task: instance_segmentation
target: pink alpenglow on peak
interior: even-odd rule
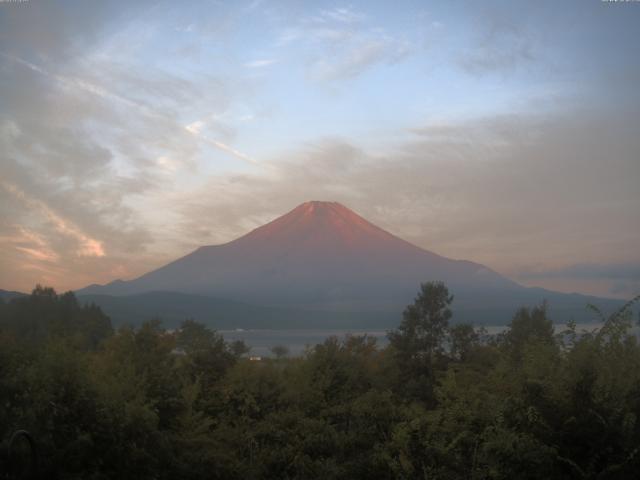
[[[273,242],[281,246],[285,245],[294,248],[312,247],[325,250],[342,247],[366,249],[377,243],[405,242],[371,223],[338,202],[310,201],[300,205],[288,213],[267,224],[257,228],[235,241],[238,242]]]

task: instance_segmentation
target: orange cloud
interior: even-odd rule
[[[64,218],[55,212],[43,202],[28,196],[27,194],[16,186],[5,181],[0,181],[0,186],[20,200],[33,210],[35,210],[52,223],[57,231],[62,234],[75,239],[80,244],[75,254],[79,256],[98,257],[102,257],[106,255],[105,251],[101,242],[87,235],[77,226],[70,221]]]

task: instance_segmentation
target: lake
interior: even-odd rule
[[[224,337],[226,341],[242,340],[251,348],[250,355],[254,356],[269,357],[273,356],[270,350],[273,346],[281,345],[288,348],[290,357],[302,355],[307,347],[322,343],[330,336],[336,336],[341,338],[348,334],[353,335],[366,335],[376,338],[378,347],[383,347],[387,345],[386,330],[359,330],[337,329],[283,329],[279,330],[258,329],[254,330],[218,330]],[[597,323],[585,323],[577,325],[577,331],[590,330],[603,326]],[[506,330],[507,326],[484,326],[488,333],[494,335]],[[560,332],[567,327],[563,324],[555,324],[556,332]],[[637,333],[637,326],[633,330]]]

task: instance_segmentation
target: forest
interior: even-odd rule
[[[99,479],[610,479],[636,478],[640,467],[640,346],[633,329],[632,302],[607,317],[592,305],[578,321],[597,321],[590,331],[579,331],[573,322],[555,331],[547,304],[517,310],[505,332],[492,336],[470,324],[457,324],[449,308],[455,300],[443,282],[421,284],[414,303],[398,314],[399,326],[388,333],[389,345],[382,348],[369,336],[331,337],[297,357],[288,357],[285,349],[274,349],[277,356],[252,362],[243,342],[227,343],[219,333],[193,320],[185,320],[178,329],[166,330],[158,318],[137,327],[113,328],[109,319],[97,306],[81,304],[72,293],[57,294],[53,289],[37,286],[30,296],[0,302],[0,478]],[[25,438],[11,438],[15,431],[26,430],[34,441],[37,458],[32,458]]]

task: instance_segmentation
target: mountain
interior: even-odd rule
[[[0,289],[0,297],[3,301],[7,302],[15,298],[18,298],[26,296],[27,294],[15,291],[9,291]]]
[[[310,326],[304,317],[314,311],[314,328],[323,324],[322,317],[329,321],[346,315],[352,318],[385,317],[390,327],[396,324],[404,307],[413,300],[421,282],[432,280],[443,280],[456,297],[454,307],[458,319],[473,320],[477,323],[505,323],[518,306],[535,304],[547,298],[562,318],[584,312],[585,304],[594,300],[600,305],[613,308],[621,302],[526,288],[482,265],[464,260],[453,260],[415,246],[374,225],[339,203],[314,201],[302,204],[283,216],[227,244],[201,247],[169,264],[130,281],[119,280],[103,286],[93,285],[77,292],[81,297],[89,295],[113,296],[127,296],[163,292],[171,292],[199,297],[194,303],[201,305],[203,297],[291,312],[306,312],[298,317],[300,326]]]
[[[170,291],[208,295],[269,305],[328,306],[345,307],[378,304],[387,301],[394,303],[399,294],[415,293],[420,282],[432,278],[441,279],[454,289],[503,288],[518,288],[517,284],[476,263],[448,259],[417,247],[375,226],[340,204],[316,201],[302,204],[287,214],[227,244],[201,247],[190,254],[130,282],[116,281],[104,287],[90,287],[80,292],[122,295],[155,291]]]

